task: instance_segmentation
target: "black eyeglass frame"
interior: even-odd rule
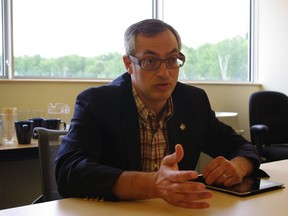
[[[142,70],[157,70],[161,67],[162,63],[165,63],[167,69],[175,69],[179,68],[183,66],[185,62],[185,55],[183,53],[179,52],[179,57],[178,55],[177,59],[183,62],[176,67],[172,67],[168,66],[167,61],[171,59],[171,57],[164,59],[157,58],[153,58],[153,60],[157,60],[159,63],[160,64],[156,67],[150,69],[144,68],[142,66],[142,62],[144,61],[148,61],[152,59],[145,59],[147,58],[139,59],[131,55],[129,55],[130,60],[134,63],[140,66]],[[156,63],[155,65],[157,65]]]

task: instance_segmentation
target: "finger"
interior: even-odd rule
[[[229,169],[229,161],[223,157],[221,156],[220,156],[211,161],[204,169],[202,174],[205,179],[209,178],[211,182],[212,178],[215,182],[218,178],[222,177],[221,176],[225,171]]]
[[[204,201],[186,201],[178,200],[174,202],[169,202],[170,204],[180,207],[195,209],[199,209],[208,208],[210,207],[209,203]]]
[[[211,195],[211,191],[207,190],[205,185],[201,183],[195,182],[185,181],[187,182],[179,183],[173,183],[168,186],[170,187],[165,187],[165,191],[162,194],[165,199],[170,200],[181,201],[179,200],[186,201],[192,201],[209,198]]]
[[[194,209],[198,209],[209,208],[210,206],[208,202],[200,201],[182,201],[180,200],[174,201],[164,200],[167,202],[172,205],[179,207]]]
[[[174,165],[181,161],[184,155],[184,151],[182,146],[179,144],[178,143],[175,147],[175,151],[174,153],[169,155],[165,157],[164,156],[163,163],[164,164],[170,166],[170,165]]]
[[[211,184],[215,183],[221,185],[223,185],[226,181],[227,183],[227,181],[229,177],[224,173],[220,175],[216,181]]]
[[[166,201],[174,205],[183,207],[188,208],[204,208],[209,207],[209,205],[207,206],[208,203],[204,201],[201,201],[199,200],[208,199],[212,197],[212,192],[207,190],[199,192],[194,191],[190,193],[178,193],[171,197],[168,197]]]
[[[169,179],[170,182],[177,183],[184,183],[192,180],[192,181],[198,177],[198,172],[196,171],[190,170],[184,171],[186,170],[177,171],[179,170],[175,171],[169,172],[169,177],[166,178]]]
[[[230,186],[235,185],[239,183],[244,179],[240,177],[235,174],[231,174],[233,175],[228,175],[228,176],[227,180],[222,184],[225,186]]]
[[[182,146],[183,145],[178,144],[175,146],[175,150],[177,161],[177,163],[181,161],[184,156],[184,150]]]
[[[209,203],[205,202],[179,202],[177,205],[177,206],[185,208],[196,209],[201,209],[208,208],[210,207]]]
[[[214,159],[204,168],[203,173],[202,173],[204,178],[205,178],[212,172],[216,170],[214,169],[217,169],[222,163],[227,162],[227,159],[223,158],[225,157],[220,156]]]

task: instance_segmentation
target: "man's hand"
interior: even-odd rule
[[[179,144],[175,148],[175,153],[166,156],[162,161],[160,168],[157,172],[124,171],[115,182],[113,190],[115,196],[122,200],[140,199],[161,198],[173,205],[181,207],[198,209],[203,208],[208,208],[209,204],[203,200],[211,197],[212,195],[211,191],[205,189],[205,185],[201,183],[189,181],[197,178],[199,174],[195,171],[179,171],[177,163],[183,158],[184,154],[183,147]]]
[[[167,156],[163,159],[161,166],[159,170],[156,174],[156,189],[158,192],[158,196],[162,198],[169,203],[173,205],[188,208],[208,208],[209,204],[204,201],[199,201],[204,199],[211,198],[212,194],[210,191],[206,190],[204,184],[195,182],[189,181],[197,178],[199,174],[195,171],[179,171],[177,163],[183,158],[184,152],[182,147],[179,143],[175,148],[175,153]]]
[[[253,166],[252,162],[248,159],[243,157],[237,157],[233,159],[230,161],[221,156],[219,156],[210,162],[204,169],[202,174],[207,184],[220,184],[226,186],[231,186],[237,184],[241,182],[245,176],[249,175],[253,170]]]

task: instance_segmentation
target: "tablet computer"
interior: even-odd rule
[[[195,181],[200,182],[205,184],[208,189],[219,191],[227,193],[234,195],[243,197],[265,192],[278,189],[284,188],[284,184],[282,183],[272,181],[258,178],[254,177],[245,177],[241,183],[228,187],[226,187],[222,185],[208,185],[205,181],[204,177],[201,175],[199,175],[198,179],[192,180]]]

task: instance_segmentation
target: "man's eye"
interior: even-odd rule
[[[143,59],[143,64],[148,65],[155,64],[156,60],[154,59],[145,59],[144,61]]]
[[[173,58],[169,58],[168,61],[168,62],[173,63],[177,62],[177,58],[175,57],[171,57]]]

